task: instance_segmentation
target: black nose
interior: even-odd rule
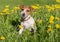
[[[23,16],[25,16],[25,13],[23,13]]]

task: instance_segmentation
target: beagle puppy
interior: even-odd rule
[[[33,18],[34,17],[31,17],[30,13],[35,9],[29,6],[20,5],[22,6],[20,6],[19,7],[21,10],[21,20],[22,18],[21,25],[23,27],[19,30],[19,34],[23,34],[21,33],[25,30],[23,29],[28,29],[30,31],[36,32],[37,29],[35,25],[34,26],[35,22]]]

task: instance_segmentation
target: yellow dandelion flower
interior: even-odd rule
[[[41,19],[40,21],[39,19],[39,23],[42,24],[43,20]]]
[[[36,5],[32,5],[31,7],[35,9],[40,9],[42,7],[38,4]]]
[[[50,19],[49,23],[52,24],[55,22],[51,20]]]
[[[51,15],[49,19],[49,23],[52,24],[54,23],[53,19],[54,21],[54,16]]]
[[[56,2],[60,2],[60,0],[56,0]]]
[[[37,9],[39,8],[36,6],[32,6],[32,8]]]
[[[48,28],[47,32],[51,32],[52,30],[52,28]]]
[[[7,8],[9,8],[9,5],[4,6]]]
[[[48,10],[50,12],[51,11],[51,7],[49,5],[45,5],[45,6]]]
[[[22,25],[18,25],[18,26],[20,29],[24,27]]]
[[[55,25],[55,26],[57,29],[60,28],[60,25],[58,24]]]
[[[49,5],[45,5],[46,8],[50,8],[50,6]]]
[[[9,8],[5,8],[2,12],[6,14],[10,14]]]
[[[1,12],[5,13],[10,10],[7,8],[5,9]]]
[[[55,18],[56,20],[60,20],[60,18],[56,17]]]
[[[51,32],[52,30],[51,24],[50,26],[49,24],[47,32]]]
[[[9,8],[5,8],[2,12],[7,14],[11,14],[9,12]]]
[[[0,37],[1,40],[5,40],[5,37],[3,36]]]
[[[51,9],[49,7],[48,12],[51,12]]]
[[[48,10],[48,12],[53,11],[55,10],[55,6],[54,5],[50,6],[49,5],[45,5],[45,6]]]
[[[55,9],[55,5],[52,5],[51,8],[52,11],[56,10]]]
[[[52,15],[51,15],[49,20],[52,21],[54,20],[54,16]]]
[[[56,4],[55,7],[55,8],[60,9],[60,4]]]
[[[15,10],[19,9],[19,7],[15,6],[14,9]]]

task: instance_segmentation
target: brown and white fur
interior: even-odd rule
[[[27,29],[31,31],[34,30],[32,31],[36,32],[36,28],[37,29],[35,25],[34,26],[35,22],[33,18],[33,16],[32,18],[30,14],[34,9],[31,7],[22,5],[20,6],[21,12],[21,18],[22,16],[21,20],[22,18],[21,25],[23,27],[19,30],[19,34],[23,34],[21,33],[25,30],[23,29]]]

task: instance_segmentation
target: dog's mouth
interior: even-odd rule
[[[21,20],[22,21],[24,21],[26,17],[25,16],[23,17],[22,15]]]
[[[24,20],[26,17],[24,16],[20,16],[22,17],[20,18]]]
[[[21,17],[21,20],[24,21],[28,20],[30,17],[30,15],[29,15],[25,17]]]

